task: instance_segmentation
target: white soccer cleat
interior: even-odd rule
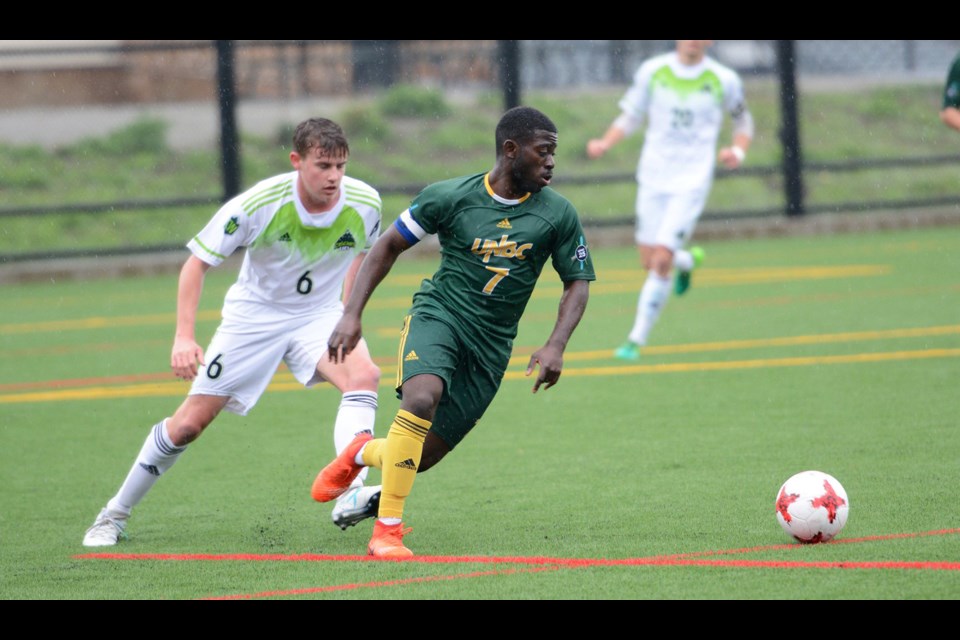
[[[105,507],[98,515],[94,523],[86,532],[83,541],[83,546],[92,547],[111,546],[116,545],[120,538],[127,539],[127,534],[125,533],[126,517],[119,517],[115,514],[111,514]]]
[[[381,486],[367,486],[354,487],[348,490],[338,498],[332,512],[332,521],[343,530],[358,523],[364,519],[377,516],[381,492]]]

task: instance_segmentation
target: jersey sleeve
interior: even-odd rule
[[[437,185],[433,184],[426,187],[417,195],[410,205],[397,219],[394,224],[397,229],[412,246],[428,235],[436,234],[439,227],[440,216],[445,209],[444,200],[440,195],[441,191]]]
[[[592,281],[596,279],[592,258],[578,214],[572,204],[568,202],[558,229],[558,239],[557,244],[552,254],[552,264],[563,282],[575,280],[588,280]]]
[[[960,56],[957,56],[950,68],[944,87],[942,108],[952,107],[960,109]]]
[[[364,252],[370,249],[379,237],[381,229],[382,217],[379,211],[375,216],[371,216],[371,220],[367,227],[367,241],[364,248]]]
[[[624,118],[630,122],[632,130],[640,126],[646,115],[649,104],[650,94],[650,85],[654,69],[654,65],[649,61],[642,64],[635,72],[632,83],[618,104]]]
[[[743,84],[740,76],[731,70],[727,76],[724,89],[724,107],[729,114],[733,123],[734,133],[743,133],[752,138],[754,134],[754,127],[752,115],[747,105]]]
[[[258,231],[254,219],[244,212],[241,205],[244,193],[225,203],[201,231],[188,242],[187,246],[196,257],[212,266],[218,266],[238,248],[248,246],[256,238]]]
[[[382,215],[382,199],[379,192],[369,184],[357,179],[344,176],[341,186],[346,191],[346,202],[360,214],[362,219],[364,236],[366,240],[359,250],[366,251],[370,249],[379,237],[381,231]]]

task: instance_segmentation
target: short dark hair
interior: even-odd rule
[[[331,156],[347,157],[349,153],[349,145],[343,129],[334,121],[324,118],[310,118],[300,123],[296,128],[293,135],[293,150],[304,157],[312,148],[317,148]]]
[[[501,155],[504,142],[509,139],[519,142],[523,142],[530,139],[539,130],[557,133],[557,128],[550,118],[540,111],[531,107],[519,106],[510,109],[503,114],[496,128],[495,136],[497,157]]]

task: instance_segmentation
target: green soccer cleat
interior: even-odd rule
[[[677,271],[675,282],[675,294],[682,295],[690,288],[691,282],[692,270],[688,271]],[[694,262],[694,270],[701,265],[705,257],[705,253],[703,249],[697,245],[689,249]]]
[[[632,361],[637,361],[640,357],[640,346],[630,341],[627,341],[615,350],[614,357],[619,360]]]

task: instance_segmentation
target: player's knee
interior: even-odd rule
[[[673,257],[669,251],[657,251],[652,257],[650,261],[650,271],[654,272],[663,277],[667,277],[672,269]]]
[[[168,423],[169,436],[174,445],[178,447],[184,446],[196,440],[204,429],[196,422],[185,421],[170,425]]]
[[[432,422],[436,409],[440,399],[440,395],[433,393],[426,389],[421,389],[415,392],[409,389],[405,385],[403,389],[403,396],[401,404],[401,408],[409,412],[418,417]]]
[[[376,389],[378,388],[381,376],[381,370],[376,364],[371,361],[361,369],[358,375],[360,379],[357,381],[362,388]]]
[[[402,408],[416,416],[426,420],[432,421],[436,408],[437,400],[433,395],[425,393],[417,394],[407,394],[405,389],[402,404]]]
[[[212,422],[212,418],[203,417],[196,415],[192,412],[179,412],[167,421],[168,435],[175,446],[184,446],[196,440],[207,426]]]
[[[401,392],[402,396],[401,405],[402,409],[409,412],[422,419],[432,422],[436,409],[441,399],[444,387],[444,381],[434,374],[420,374],[412,377],[403,382]]]
[[[376,391],[379,385],[381,374],[380,368],[371,360],[353,362],[340,375],[338,382],[338,386],[344,390],[367,390]]]

